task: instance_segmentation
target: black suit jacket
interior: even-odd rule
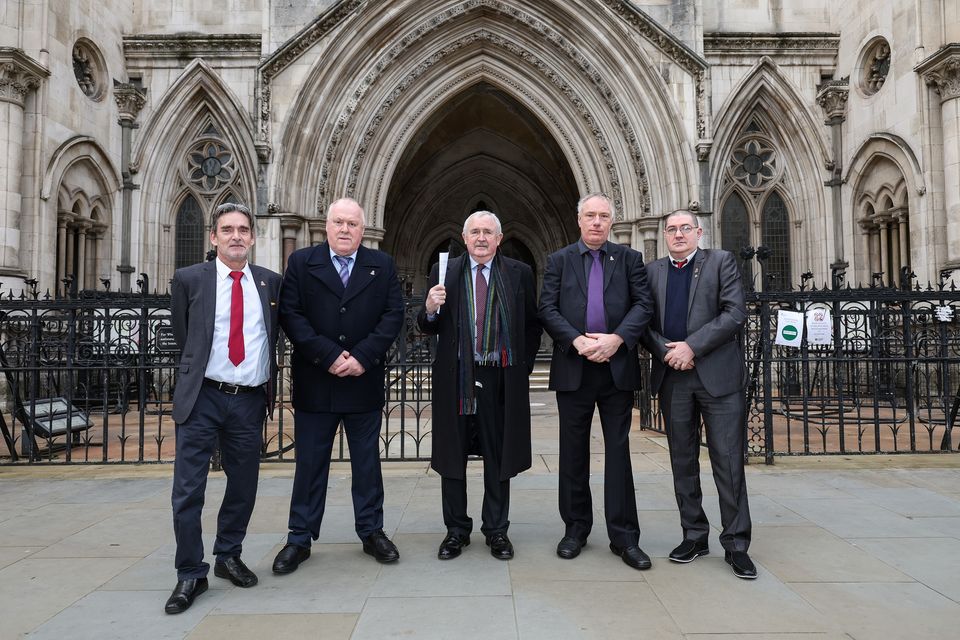
[[[171,286],[171,318],[175,341],[181,350],[179,374],[174,392],[173,418],[176,423],[182,423],[189,417],[198,396],[208,362],[213,338],[216,307],[217,272],[215,261],[209,261],[176,270]],[[268,269],[250,264],[251,273],[260,296],[270,352],[270,362],[271,368],[268,387],[268,406],[272,412],[277,371],[276,346],[279,332],[277,299],[282,276]]]
[[[573,340],[585,333],[587,297],[587,280],[578,242],[549,255],[540,297],[539,316],[543,325],[554,341],[550,378],[550,388],[557,391],[574,391],[581,387],[583,359],[572,345]],[[641,252],[608,241],[604,247],[604,300],[608,332],[618,334],[625,342],[609,361],[614,384],[621,390],[634,390],[640,387],[640,374],[637,345],[652,315],[653,307]]]
[[[725,250],[699,249],[688,267],[693,269],[687,308],[687,343],[694,353],[694,370],[707,392],[717,398],[743,389],[746,383],[747,375],[738,335],[747,318],[740,272],[733,254]],[[667,351],[665,344],[668,340],[662,335],[662,331],[667,290],[668,256],[648,264],[650,285],[657,307],[657,312],[643,339],[644,346],[652,355],[651,392],[658,393],[668,366],[662,361]]]
[[[513,322],[509,332],[517,363],[504,369],[504,391],[502,401],[504,408],[504,432],[500,469],[501,481],[512,477],[531,467],[531,443],[529,389],[529,375],[533,368],[542,330],[537,318],[536,293],[532,271],[526,264],[497,254],[496,259],[506,293],[502,299]],[[433,441],[431,467],[443,476],[463,479],[464,475],[463,444],[460,440],[458,425],[459,337],[462,332],[473,333],[473,326],[461,326],[459,309],[464,292],[463,267],[469,256],[465,254],[449,260],[445,281],[447,297],[436,318],[430,322],[423,308],[418,317],[418,324],[424,333],[437,335],[437,349],[433,369]],[[431,287],[438,282],[438,267],[434,265],[428,282]]]
[[[293,346],[291,362],[293,386],[292,399],[293,408],[311,412],[360,413],[381,409],[384,402],[384,370],[386,355],[399,334],[404,318],[404,308],[400,286],[392,258],[382,251],[359,247],[348,285],[344,290],[337,268],[331,261],[329,243],[297,250],[289,257],[280,297],[280,323]],[[359,376],[336,377],[327,371],[343,351],[347,351],[363,365],[365,372]]]

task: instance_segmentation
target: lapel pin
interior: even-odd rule
[[[375,270],[371,270],[370,274],[371,276],[375,276],[376,275],[376,271]]]
[[[612,261],[614,261],[614,257],[611,255],[610,257],[609,255],[609,260]]]
[[[262,279],[260,282],[260,286],[266,286],[265,282]]]

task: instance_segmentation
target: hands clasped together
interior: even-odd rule
[[[610,359],[623,343],[623,339],[618,334],[596,333],[589,332],[585,334],[577,337],[573,342],[574,347],[580,355],[592,362],[601,363],[606,362]]]
[[[665,345],[668,350],[664,358],[664,363],[676,370],[680,371],[689,370],[695,367],[694,360],[694,354],[692,350],[686,342],[682,341],[678,342],[668,342]]]
[[[329,373],[339,377],[356,376],[362,375],[365,371],[364,366],[346,351],[343,351],[328,369]]]

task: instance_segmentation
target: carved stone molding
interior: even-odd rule
[[[123,48],[125,57],[128,62],[136,60],[212,58],[259,58],[261,53],[261,34],[199,34],[148,34],[127,36],[123,37]]]
[[[826,82],[820,85],[816,99],[823,111],[825,116],[825,124],[831,124],[842,123],[845,119],[846,107],[849,94],[849,83],[847,78],[839,80]]]
[[[776,34],[745,32],[727,32],[723,33],[705,33],[703,38],[705,54],[721,54],[726,53],[741,54],[748,51],[752,57],[781,54],[807,54],[820,55],[824,53],[836,55],[840,42],[839,34],[814,32],[808,33],[786,33]]]
[[[145,96],[146,90],[139,86],[129,83],[124,83],[114,80],[114,97],[119,109],[119,115],[121,122],[133,123],[145,104],[146,98]]]
[[[357,83],[350,100],[340,113],[330,137],[319,176],[318,208],[322,209],[327,197],[328,170],[336,155],[336,149],[356,113],[363,98],[385,72],[403,57],[407,50],[430,34],[475,8],[484,7],[501,13],[537,32],[538,38],[548,43],[573,63],[573,67],[596,88],[598,97],[604,101],[616,120],[623,140],[627,143],[634,170],[639,182],[644,209],[649,208],[649,186],[638,138],[615,92],[606,81],[602,73],[591,65],[589,59],[562,34],[537,18],[508,3],[497,0],[467,0],[435,15],[398,39]],[[592,131],[602,150],[609,152],[609,148],[592,113],[576,90],[567,81],[567,72],[552,67],[543,59],[513,40],[484,29],[479,30],[449,43],[423,61],[395,85],[394,90],[378,107],[371,125],[360,138],[360,145],[353,156],[347,192],[353,190],[360,161],[366,152],[366,148],[387,111],[412,82],[448,55],[478,41],[503,49],[532,67],[566,95],[587,123],[587,130]],[[269,110],[261,100],[261,135],[268,132]],[[618,211],[622,211],[622,201],[617,204]]]
[[[927,84],[935,88],[941,97],[941,101],[945,102],[952,99],[960,98],[960,43],[952,43],[942,48],[915,67],[915,71],[923,76]]]
[[[42,80],[49,76],[49,71],[24,53],[21,49],[6,47],[0,47],[0,101],[10,102],[23,108],[26,95],[31,91],[39,86]]]

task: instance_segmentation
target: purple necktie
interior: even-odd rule
[[[351,257],[334,256],[340,266],[339,271],[339,275],[344,287],[346,287],[350,278],[349,266],[352,259]]]
[[[603,299],[603,268],[601,260],[601,251],[591,249],[590,253],[593,259],[589,274],[586,321],[586,331],[592,333],[606,333],[605,313]]]

